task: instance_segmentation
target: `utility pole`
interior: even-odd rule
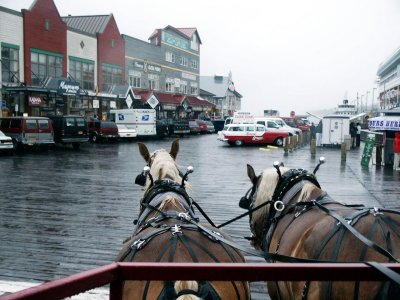
[[[371,102],[372,100],[371,105],[371,112],[373,110],[374,100],[374,91],[378,88],[374,87],[372,91],[372,98]]]
[[[368,113],[368,95],[370,92],[371,91],[367,91],[366,94],[366,113]]]

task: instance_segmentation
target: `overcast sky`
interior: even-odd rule
[[[203,77],[216,74],[227,76],[230,70],[237,90],[242,96],[242,110],[261,115],[264,109],[277,109],[285,116],[292,110],[299,114],[309,111],[332,108],[341,103],[345,96],[352,101],[369,91],[368,100],[370,104],[378,66],[400,47],[400,0],[262,0],[258,1],[220,0],[151,0],[141,1],[103,0],[53,0],[62,16],[70,15],[114,14],[120,32],[146,41],[154,30],[169,25],[176,27],[196,27],[202,40],[200,66],[200,72]],[[0,0],[0,5],[16,10],[29,7],[34,0]]]

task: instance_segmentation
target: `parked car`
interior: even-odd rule
[[[14,145],[11,137],[10,137],[6,135],[0,130],[0,151],[3,152],[10,152],[14,149]]]
[[[190,134],[200,134],[200,128],[197,122],[195,121],[189,121]]]
[[[88,128],[87,122],[83,116],[71,115],[64,115],[60,116],[50,116],[53,125],[54,133],[54,142],[59,144],[66,145],[71,144],[74,149],[79,149],[80,145],[89,141]]]
[[[256,124],[260,124],[265,126],[267,129],[280,132],[287,133],[291,136],[295,135],[294,130],[289,130],[281,128],[278,123],[274,120],[268,117],[257,117],[254,119]]]
[[[169,135],[169,133],[168,120],[166,119],[158,119],[160,120],[156,120],[156,133],[157,137],[162,138]]]
[[[168,129],[169,135],[178,135],[182,136],[186,134],[190,134],[190,132],[189,121],[185,120],[176,120],[168,119]]]
[[[117,124],[113,122],[109,121],[92,120],[88,122],[88,128],[89,138],[91,142],[95,143],[101,141],[115,141],[117,140],[119,136]]]
[[[136,129],[129,127],[129,125],[120,124],[116,124],[118,129],[118,134],[119,138],[123,140],[136,138],[137,137],[137,133]]]
[[[20,116],[18,117],[6,117],[0,118],[0,129],[3,133],[12,138],[14,144],[14,148],[18,149],[22,149],[29,146],[42,147],[47,147],[50,145],[54,145],[54,134],[53,130],[52,123],[49,118],[43,117],[24,117]]]
[[[273,117],[275,116],[269,118],[274,121],[279,125],[281,129],[293,134],[294,135],[299,135],[303,132],[302,131],[301,129],[289,126],[283,119],[279,117]]]
[[[279,117],[281,118],[290,126],[292,127],[301,129],[303,132],[307,132],[310,131],[311,124],[310,124],[308,120],[300,118],[296,117]]]
[[[241,146],[245,144],[272,144],[278,146],[283,146],[285,138],[290,135],[286,132],[281,132],[267,129],[264,125],[258,124],[227,124],[223,130],[218,132],[218,140],[226,142],[231,145]]]
[[[215,128],[212,122],[210,121],[200,120],[196,120],[196,121],[200,128],[200,132],[203,134],[208,134],[215,133]]]

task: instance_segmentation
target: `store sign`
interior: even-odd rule
[[[59,95],[77,95],[80,89],[79,83],[77,82],[70,81],[64,80],[60,80],[59,82],[59,86],[57,91]]]
[[[93,108],[99,108],[99,100],[97,99],[93,99]]]
[[[153,94],[147,101],[148,104],[154,109],[159,103],[159,102],[155,96]]]
[[[41,96],[29,96],[29,105],[32,106],[41,106],[43,104],[43,100]]]

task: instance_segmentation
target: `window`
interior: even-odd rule
[[[48,32],[50,29],[50,23],[49,19],[46,19],[45,22],[45,28]]]
[[[197,87],[191,86],[190,89],[190,94],[195,95],[199,94],[198,93],[198,88]]]
[[[32,81],[32,85],[41,85],[42,81],[48,76],[61,77],[63,72],[63,59],[62,55],[57,54],[53,55],[41,51],[35,52],[37,51],[31,51],[31,63]]]
[[[173,78],[166,78],[166,80],[165,91],[170,92],[172,92],[174,88],[174,84],[175,82]]]
[[[94,62],[89,62],[77,60],[70,57],[69,70],[69,74],[73,77],[72,79],[78,82],[79,82],[81,88],[87,90],[94,90]]]
[[[2,43],[1,50],[2,75],[2,81],[8,83],[18,83],[19,81],[19,48],[18,46],[14,46],[12,45],[8,46]]]
[[[197,37],[197,35],[195,34],[193,34],[190,44],[191,49],[198,51],[199,49],[199,43]]]
[[[148,75],[149,89],[154,90],[159,90],[159,76],[155,74],[150,74]]]
[[[49,124],[48,120],[38,120],[39,124],[39,129],[47,129],[49,128]]]
[[[26,120],[26,128],[29,129],[35,129],[37,128],[36,121],[37,120],[28,120],[30,119]]]
[[[179,91],[184,94],[186,94],[188,89],[187,86],[187,81],[181,80],[180,85]]]
[[[116,65],[103,64],[102,66],[103,84],[102,91],[106,91],[106,92],[114,85],[122,84],[122,69],[120,66]]]
[[[179,64],[183,66],[188,66],[188,58],[185,56],[180,56],[179,59]]]
[[[173,63],[175,63],[175,54],[171,52],[167,51],[166,54],[166,61]]]
[[[73,118],[66,118],[66,126],[68,127],[75,126],[75,119]]]
[[[193,59],[192,61],[191,59],[191,68],[196,69],[198,69],[198,61]]]
[[[129,73],[130,73],[129,79],[129,83],[132,87],[136,88],[140,88],[141,86],[141,72],[131,70]]]

